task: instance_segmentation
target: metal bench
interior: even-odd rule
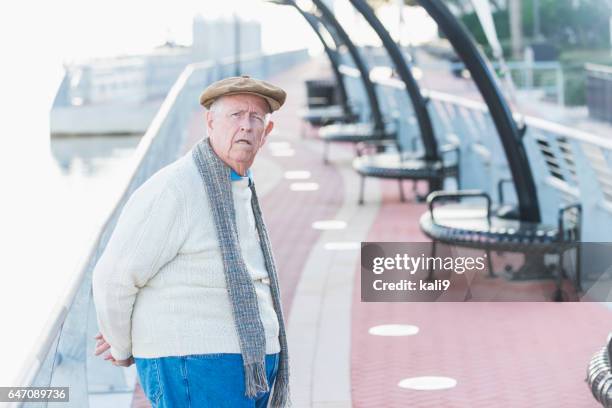
[[[576,249],[575,278],[574,285],[577,291],[581,291],[580,250],[580,242],[582,207],[577,203],[559,207],[557,225],[528,222],[499,216],[492,208],[492,200],[487,193],[475,190],[465,190],[454,192],[433,192],[427,197],[428,211],[420,217],[420,228],[432,241],[432,256],[435,256],[437,243],[442,243],[465,247],[486,249],[490,277],[495,276],[492,265],[490,251],[506,251],[523,253],[554,254],[558,256],[556,267],[556,289],[552,299],[559,301],[565,299],[562,289],[563,279],[567,274],[563,269],[564,253],[570,249]],[[462,202],[466,198],[478,198],[486,200],[485,206]],[[537,267],[542,267],[544,263],[539,263]]]
[[[451,177],[455,179],[457,188],[460,188],[460,173],[459,169],[460,151],[457,145],[448,145],[440,147],[440,159],[430,160],[423,158],[423,154],[415,151],[401,151],[398,147],[396,151],[388,151],[380,153],[373,153],[365,154],[368,144],[363,144],[358,147],[358,156],[353,161],[353,168],[361,177],[358,204],[364,204],[365,179],[368,177],[398,180],[400,198],[401,202],[406,202],[403,187],[403,180],[413,180],[413,190],[418,201],[423,201],[424,197],[420,196],[416,191],[416,180],[426,180],[434,185],[441,185],[446,178]],[[444,156],[454,152],[454,157],[449,161],[444,161]]]
[[[517,204],[516,208],[501,206],[493,211],[489,194],[478,190],[450,192],[433,192],[428,197],[429,210],[420,219],[421,230],[432,239],[432,251],[435,255],[437,243],[484,249],[488,254],[490,276],[495,276],[492,266],[490,251],[515,251],[531,255],[519,271],[520,278],[547,277],[556,278],[556,288],[553,295],[553,300],[563,300],[564,254],[567,249],[577,248],[575,286],[580,292],[580,244],[582,209],[580,204],[563,205],[558,211],[558,225],[549,225],[542,221],[537,189],[523,139],[526,130],[525,126],[518,126],[507,103],[483,54],[478,51],[474,41],[441,0],[418,0],[418,2],[438,24],[469,71],[485,103],[499,138],[500,152],[504,154],[515,192]],[[545,263],[545,253],[558,255],[555,277]],[[464,201],[469,197],[484,199],[487,206],[475,206]],[[463,130],[474,131],[476,127]],[[491,177],[488,173],[483,179]],[[479,146],[472,144],[470,148]]]
[[[384,120],[379,99],[374,86],[370,78],[370,70],[350,37],[335,17],[332,11],[321,0],[314,0],[317,11],[317,20],[337,42],[336,49],[342,47],[346,48],[355,68],[346,68],[350,71],[356,71],[359,81],[367,99],[367,109],[369,109],[370,117],[359,123],[348,123],[354,119],[349,113],[342,123],[337,123],[319,127],[319,138],[325,142],[324,155],[323,159],[324,163],[328,163],[329,142],[350,142],[356,144],[364,141],[387,140],[396,138],[396,129],[391,126]],[[339,76],[345,75],[340,66],[337,54],[332,62]],[[337,119],[339,110],[330,109],[330,118]],[[292,2],[293,6],[299,7],[296,3]],[[302,12],[305,17],[309,13]],[[350,108],[351,113],[355,110]],[[322,35],[320,39],[324,42]],[[366,108],[364,103],[364,113]]]
[[[609,334],[606,345],[601,348],[591,359],[587,369],[586,381],[589,386],[594,397],[603,407],[612,408],[612,334]]]
[[[346,123],[342,124],[336,124],[324,126],[319,129],[319,137],[324,143],[323,161],[327,164],[329,161],[329,145],[333,142],[344,142],[353,143],[357,149],[358,144],[366,142],[389,141],[393,141],[397,139],[397,135],[396,126],[389,124],[380,129],[373,123]]]
[[[335,36],[331,36],[332,42],[328,42],[322,32],[328,28],[317,16],[303,10],[291,1],[280,1],[280,3],[293,5],[305,19],[319,39],[329,60],[334,79],[327,79],[309,80],[305,82],[307,94],[307,107],[301,109],[298,113],[303,123],[308,123],[314,127],[319,127],[334,123],[352,123],[358,120],[359,116],[355,107],[351,105],[343,79],[339,69],[338,42]],[[302,137],[306,132],[302,130]]]
[[[381,146],[386,142],[364,143],[357,146],[377,147],[374,152],[366,153],[366,149],[358,150],[358,157],[353,160],[353,168],[361,177],[359,204],[363,203],[365,179],[369,177],[392,179],[398,180],[400,199],[404,202],[403,180],[428,180],[430,192],[442,187],[445,178],[454,177],[459,186],[459,149],[457,145],[448,145],[441,148],[435,135],[429,111],[427,107],[428,101],[421,93],[419,85],[414,77],[403,52],[393,40],[389,33],[365,0],[349,0],[355,9],[362,15],[380,39],[392,63],[394,69],[389,77],[383,80],[395,83],[391,95],[380,98],[391,106],[386,111],[391,111],[397,119],[401,118],[405,119],[404,137],[411,133],[417,137],[412,139],[413,145],[411,151],[403,151],[399,136],[400,123],[398,120],[395,127],[398,131],[394,142],[388,142],[387,147],[395,144],[395,151],[381,151]],[[421,140],[422,151],[416,152],[416,138]],[[414,132],[407,131],[410,126],[410,118],[419,128],[414,128]],[[412,183],[417,199],[423,199],[416,191],[416,183]],[[453,160],[444,160],[454,151]],[[382,86],[377,88],[382,92],[390,87]]]
[[[302,121],[308,122],[312,127],[319,127],[328,125],[339,122],[342,123],[354,123],[358,118],[358,114],[351,112],[352,111],[347,112],[343,106],[339,105],[331,105],[327,106],[323,106],[309,107],[301,109],[298,114]]]

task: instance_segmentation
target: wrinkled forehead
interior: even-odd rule
[[[259,96],[251,94],[235,94],[233,95],[227,95],[222,97],[222,105],[227,109],[236,109],[248,111],[254,111],[263,115],[267,114],[269,111],[269,106],[266,100]]]

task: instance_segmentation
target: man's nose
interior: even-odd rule
[[[241,130],[248,131],[252,128],[251,117],[250,119],[249,115],[244,115],[241,119],[240,124]]]

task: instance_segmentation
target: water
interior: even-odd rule
[[[65,182],[83,179],[89,183],[105,185],[109,183],[110,175],[120,173],[131,157],[134,150],[141,138],[141,135],[125,135],[123,136],[90,136],[63,138],[53,138],[50,143],[51,155],[61,172],[61,178]]]
[[[19,368],[39,342],[39,338],[54,309],[58,307],[102,225],[114,207],[128,180],[131,160],[141,136],[88,136],[56,139],[51,139],[47,149],[42,149],[40,156],[21,151],[21,167],[15,169],[16,188],[9,188],[11,199],[3,203],[6,207],[1,224],[4,251],[0,255],[4,266],[0,278],[0,318],[8,335],[0,339],[0,359],[3,363],[0,369],[0,385],[12,384]]]

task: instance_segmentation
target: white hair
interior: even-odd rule
[[[223,97],[222,97],[215,99],[211,105],[210,104],[209,111],[212,112],[217,112],[221,110],[221,108]]]

